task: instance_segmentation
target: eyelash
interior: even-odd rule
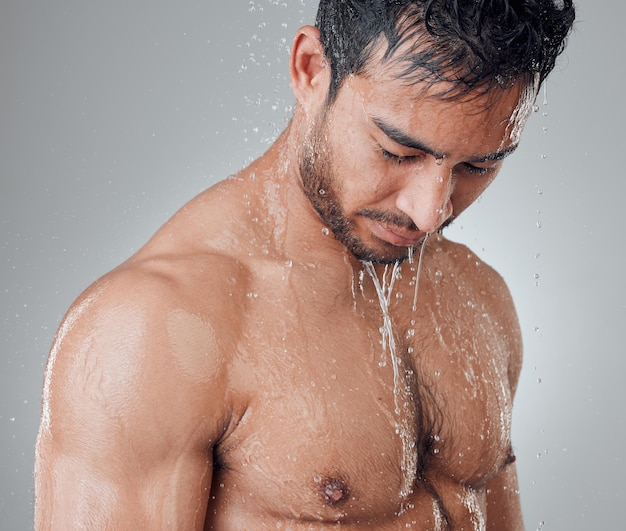
[[[408,162],[413,161],[419,157],[417,156],[399,156],[392,153],[388,151],[383,148],[379,148],[385,160],[393,162],[399,165]]]
[[[399,165],[416,160],[416,159],[420,157],[416,155],[412,156],[399,156],[392,153],[388,151],[381,147],[380,150],[384,159],[395,163]],[[467,172],[473,175],[484,176],[490,173],[493,168],[484,168],[478,167],[468,163],[464,163],[463,165]]]
[[[484,176],[488,174],[494,169],[490,167],[486,168],[477,167],[467,163],[463,163],[467,171],[471,174],[480,176]]]

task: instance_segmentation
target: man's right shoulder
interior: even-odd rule
[[[53,348],[54,352],[72,366],[94,358],[107,367],[141,366],[141,371],[147,378],[151,372],[158,381],[161,367],[176,368],[183,379],[190,376],[202,378],[202,374],[213,374],[227,364],[227,356],[236,349],[244,324],[245,314],[242,310],[249,280],[246,268],[236,260],[222,255],[205,254],[201,256],[152,257],[131,260],[102,277],[85,290],[72,305],[61,323]]]
[[[240,312],[250,280],[248,268],[236,259],[219,253],[199,253],[195,255],[150,255],[133,258],[105,275],[88,287],[74,303],[67,315],[72,321],[85,319],[91,323],[106,321],[113,316],[125,316],[131,322],[140,322],[152,332],[171,330],[180,319],[174,316],[189,315],[195,320],[209,323],[220,336],[232,336],[235,331],[233,315]]]
[[[93,426],[108,426],[111,419],[133,417],[127,421],[139,426],[142,416],[151,415],[156,403],[166,420],[176,427],[171,433],[181,430],[179,414],[171,400],[191,404],[206,416],[212,411],[214,427],[211,432],[219,432],[226,423],[231,411],[239,406],[227,402],[229,359],[236,351],[243,325],[242,299],[245,295],[246,273],[240,264],[226,256],[206,256],[200,257],[155,258],[132,261],[112,271],[95,282],[72,305],[61,323],[49,357],[44,394],[44,429],[50,425],[50,416],[61,415],[68,424],[68,411],[76,413],[75,427],[95,418]]]

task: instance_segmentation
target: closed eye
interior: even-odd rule
[[[384,159],[393,162],[397,164],[401,164],[417,160],[420,157],[416,155],[408,156],[400,156],[392,153],[388,151],[381,147],[380,150]]]
[[[466,171],[471,174],[476,175],[482,176],[487,175],[492,172],[496,168],[494,166],[490,167],[479,167],[469,163],[464,163],[463,165]]]

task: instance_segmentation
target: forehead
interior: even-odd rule
[[[344,98],[356,107],[351,112],[361,112],[371,125],[373,118],[381,119],[408,134],[426,140],[439,147],[442,153],[455,153],[465,156],[507,149],[519,143],[519,135],[531,110],[535,95],[535,89],[528,89],[522,83],[505,88],[496,87],[483,94],[470,94],[453,99],[444,99],[439,96],[444,87],[423,82],[409,84],[388,69],[381,68],[371,71],[366,75],[354,76],[347,79],[338,96],[338,101]]]

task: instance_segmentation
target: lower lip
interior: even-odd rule
[[[395,246],[408,247],[412,247],[418,244],[421,240],[422,236],[411,238],[407,238],[396,233],[386,228],[378,222],[374,220],[369,220],[370,222],[372,233],[378,238]]]

